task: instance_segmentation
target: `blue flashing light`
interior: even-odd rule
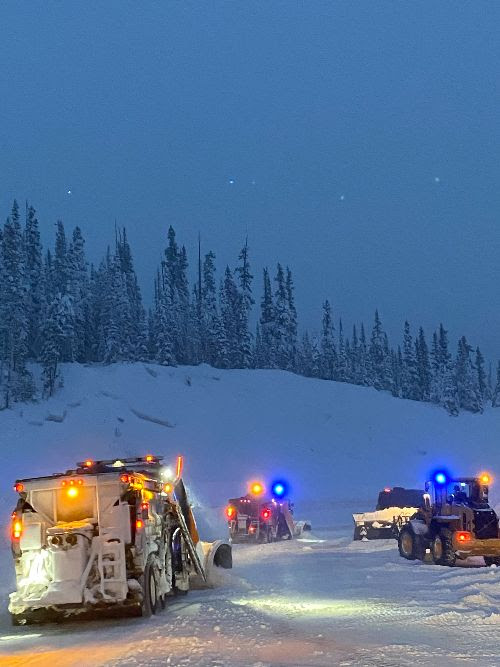
[[[439,472],[435,473],[434,478],[435,482],[440,485],[444,485],[446,483],[447,479],[446,474],[443,472]]]
[[[280,480],[275,482],[274,482],[271,487],[273,496],[277,498],[283,498],[286,494],[288,490],[288,487],[285,481]]]

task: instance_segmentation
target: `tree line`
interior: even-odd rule
[[[500,363],[493,381],[491,368],[486,372],[483,354],[462,336],[453,355],[446,330],[441,323],[428,343],[422,326],[414,336],[405,321],[401,345],[391,346],[377,310],[369,333],[362,322],[347,334],[340,319],[336,321],[329,300],[324,301],[318,331],[299,331],[292,271],[278,263],[274,275],[265,267],[255,329],[251,324],[255,301],[248,243],[243,245],[235,267],[226,266],[221,278],[217,278],[215,253],[210,251],[202,256],[199,247],[193,286],[189,286],[187,250],[178,244],[173,227],[169,227],[164,253],[154,279],[152,307],[145,310],[125,228],[115,230],[115,242],[97,267],[86,262],[83,232],[76,226],[68,238],[62,221],[57,221],[54,249],[43,250],[35,208],[27,205],[23,221],[16,201],[0,233],[0,408],[10,407],[13,402],[51,396],[62,382],[61,362],[96,363],[147,361],[168,365],[190,365],[205,363],[221,368],[282,369],[306,376],[372,387],[400,398],[435,403],[455,416],[462,410],[479,413],[487,402],[500,407]],[[33,375],[31,361],[41,366],[40,388]]]

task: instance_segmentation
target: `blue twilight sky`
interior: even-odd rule
[[[38,210],[45,242],[52,241],[56,218],[83,228],[90,260],[97,261],[112,238],[114,221],[127,226],[146,301],[150,301],[152,277],[171,223],[194,261],[197,235],[201,231],[203,250],[215,249],[220,272],[226,263],[233,263],[247,233],[259,297],[262,268],[279,260],[294,270],[301,323],[311,328],[319,325],[321,301],[328,296],[349,330],[354,320],[371,324],[376,305],[392,339],[399,337],[404,318],[425,325],[428,335],[442,319],[453,337],[464,333],[491,357],[500,357],[499,259],[500,255],[500,2],[418,1],[249,1],[75,2],[3,0],[0,6],[0,216],[7,216],[13,197],[32,202]]]

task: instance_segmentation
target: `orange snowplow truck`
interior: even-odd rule
[[[160,456],[147,455],[142,457],[80,462],[75,469],[49,476],[17,480],[14,487],[19,497],[12,516],[11,541],[16,574],[17,590],[10,595],[9,609],[14,625],[56,619],[62,616],[92,614],[102,609],[129,610],[138,615],[148,616],[165,607],[168,596],[186,593],[193,584],[208,584],[212,566],[232,567],[231,546],[226,542],[203,543],[200,539],[182,478],[182,457],[178,457],[176,471],[164,466]]]

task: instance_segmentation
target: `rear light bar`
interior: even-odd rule
[[[79,468],[87,468],[97,466],[113,466],[117,467],[116,464],[122,465],[123,464],[128,464],[153,463],[157,464],[161,462],[164,457],[149,454],[143,457],[137,457],[119,458],[93,461],[90,459],[76,463]],[[86,465],[90,462],[91,466]]]

